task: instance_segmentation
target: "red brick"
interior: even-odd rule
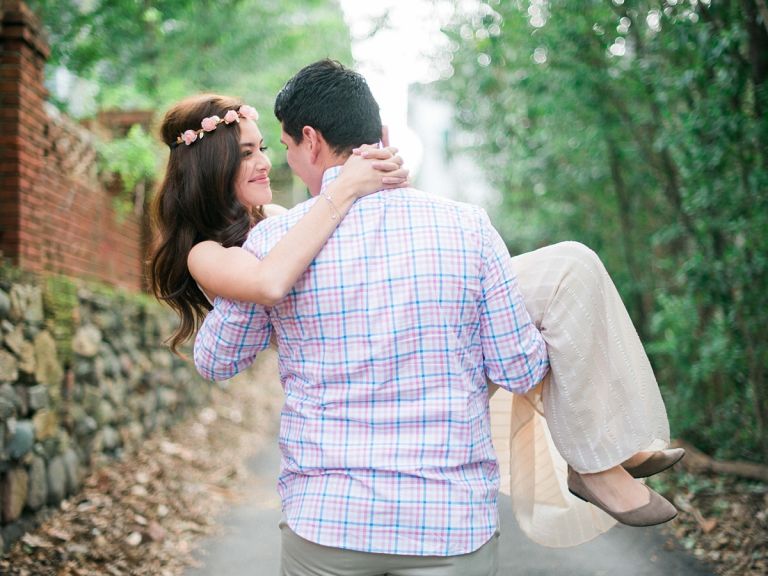
[[[93,143],[81,141],[82,133],[73,122],[54,123],[48,118],[43,105],[48,95],[43,82],[43,70],[47,48],[39,33],[39,27],[31,13],[18,2],[12,4],[19,9],[16,15],[8,16],[8,1],[1,28],[2,50],[0,54],[0,199],[1,252],[25,269],[34,272],[51,271],[92,278],[138,291],[145,285],[143,263],[146,250],[145,218],[128,217],[118,221],[112,207],[113,196],[96,181],[96,166],[81,166],[83,159],[74,155],[93,154]],[[113,127],[149,118],[145,112],[127,112],[105,116],[101,121]],[[110,127],[97,127],[99,134],[110,134]],[[77,175],[70,172],[75,165],[79,169]],[[8,24],[15,19],[23,25]]]
[[[19,82],[12,79],[9,80],[3,79],[0,82],[0,93],[8,93],[15,94],[19,92],[20,90]]]

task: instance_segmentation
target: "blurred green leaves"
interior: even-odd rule
[[[135,124],[129,130],[125,137],[107,141],[100,142],[98,146],[98,153],[101,170],[106,173],[119,176],[122,191],[116,196],[115,207],[118,214],[125,215],[135,207],[137,200],[134,196],[134,192],[143,182],[152,181],[161,168],[158,160],[163,157],[161,143],[149,134],[140,125]],[[143,206],[143,198],[139,198],[139,211]]]
[[[484,1],[457,4],[456,18],[446,31],[456,44],[452,77],[441,84],[440,93],[455,102],[460,129],[473,133],[478,157],[493,184],[503,191],[503,210],[495,220],[514,253],[566,239],[581,240],[599,252],[617,284],[649,352],[664,392],[674,433],[690,438],[708,452],[757,460],[768,458],[768,267],[768,25],[761,20],[754,0],[733,3],[593,0],[576,3],[559,0]]]
[[[98,86],[97,108],[154,109],[160,112],[175,101],[195,93],[210,91],[242,97],[262,112],[262,121],[270,122],[267,132],[274,136],[277,132],[270,113],[275,95],[290,76],[307,63],[328,56],[351,64],[350,37],[339,6],[334,0],[201,0],[194,2],[182,0],[30,0],[30,4],[40,15],[48,30],[51,49],[49,65],[53,68],[62,67]],[[66,109],[66,100],[60,103]]]
[[[29,4],[40,16],[48,32],[51,54],[49,61],[49,81],[55,84],[55,71],[63,69],[88,83],[95,96],[94,105],[84,115],[94,115],[101,110],[152,110],[157,121],[172,103],[195,93],[214,92],[240,97],[261,112],[260,127],[268,144],[275,146],[279,140],[280,129],[271,112],[276,94],[286,81],[303,66],[320,58],[331,57],[351,65],[351,39],[336,0],[100,0],[29,0]],[[155,159],[163,156],[153,144],[153,138],[135,126],[125,137],[101,146],[102,165],[106,170],[119,175],[127,191],[117,202],[122,209],[129,208],[133,189],[159,169]],[[83,115],[83,93],[61,93],[53,87],[52,98],[63,110]]]

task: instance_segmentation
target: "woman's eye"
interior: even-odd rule
[[[241,157],[245,158],[250,156],[253,154],[252,150],[248,149],[249,150],[243,150],[241,154]]]
[[[268,146],[264,145],[265,146],[261,146],[259,149],[262,153],[266,152],[269,148]]]

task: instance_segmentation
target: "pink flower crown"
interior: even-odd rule
[[[216,115],[204,118],[201,123],[201,128],[197,130],[186,130],[178,136],[175,142],[171,144],[172,148],[177,146],[183,143],[188,146],[197,140],[203,138],[206,132],[213,132],[222,122],[228,125],[236,122],[239,123],[241,118],[258,121],[259,115],[256,109],[248,105],[243,105],[237,110],[232,109],[227,111],[223,118]]]

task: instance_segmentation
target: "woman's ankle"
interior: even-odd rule
[[[633,509],[648,503],[649,499],[648,493],[644,486],[636,480],[621,466],[616,466],[606,470],[595,473],[581,474],[582,479],[593,493],[612,509],[621,512]]]

